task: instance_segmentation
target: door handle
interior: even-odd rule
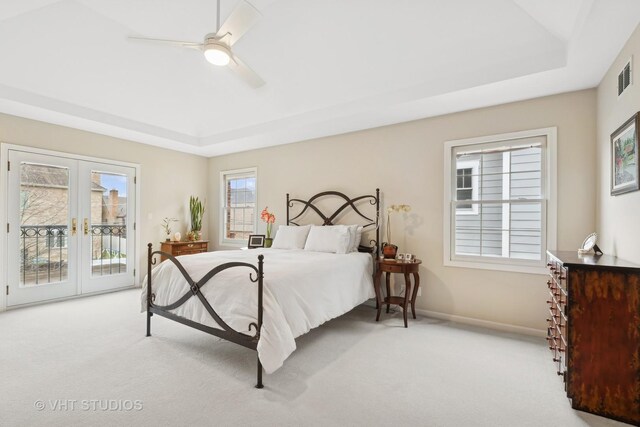
[[[84,234],[87,235],[89,234],[89,223],[87,218],[85,218],[84,221]]]
[[[77,220],[76,218],[72,218],[72,228],[71,226],[72,236],[77,234]]]

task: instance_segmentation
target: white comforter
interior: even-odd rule
[[[363,253],[335,254],[296,250],[261,249],[257,250],[220,251],[177,257],[195,282],[217,265],[233,261],[246,262],[257,266],[258,254],[264,254],[264,275],[263,324],[257,350],[265,371],[272,374],[296,348],[295,338],[331,319],[341,315],[374,296],[372,280],[372,255]],[[202,292],[219,316],[231,327],[240,332],[247,332],[249,323],[257,321],[257,284],[249,280],[250,268],[236,267],[218,274],[202,287]],[[156,305],[167,305],[174,302],[190,289],[182,275],[172,262],[166,260],[152,271],[152,283]],[[177,315],[208,326],[218,327],[197,297],[191,297],[187,302],[173,311]],[[142,311],[146,310],[146,277],[142,291]]]

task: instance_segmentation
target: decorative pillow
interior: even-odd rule
[[[302,226],[288,226],[280,225],[278,229],[271,247],[277,249],[301,249],[305,248],[305,243],[311,227],[310,225]]]
[[[355,235],[355,237],[352,243],[351,250],[351,252],[357,252],[362,239],[363,231],[364,226],[356,226]]]
[[[357,225],[350,225],[346,226],[348,227],[350,237],[349,246],[347,252],[352,252],[357,251],[357,248],[359,244],[360,240],[358,237],[357,232],[359,226]],[[362,227],[359,228],[362,229]]]
[[[350,248],[349,245],[351,243],[349,230],[348,226],[342,225],[335,226],[311,226],[304,248],[306,250],[320,252],[326,252],[342,254],[347,253]]]
[[[349,242],[347,252],[351,252],[353,251],[353,247],[355,243],[356,237],[357,225],[348,225],[347,228],[348,228],[349,236]]]

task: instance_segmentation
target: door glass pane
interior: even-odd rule
[[[69,169],[62,167],[21,162],[20,167],[20,261],[20,285],[40,285],[65,281],[68,277],[68,246],[69,188]]]
[[[102,276],[123,273],[127,272],[127,236],[126,221],[128,209],[127,196],[127,176],[118,174],[92,171],[91,176],[91,211],[90,226],[92,261],[91,272],[93,276]]]

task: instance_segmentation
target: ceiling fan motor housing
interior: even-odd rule
[[[206,35],[203,49],[206,60],[214,65],[225,66],[229,63],[232,55],[229,46],[220,39],[217,38],[215,34],[211,33]]]

